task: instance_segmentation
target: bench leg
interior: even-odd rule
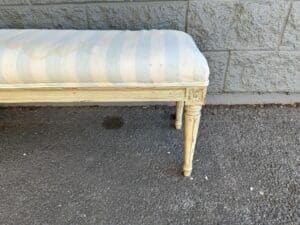
[[[183,101],[179,101],[177,102],[176,103],[176,118],[175,125],[176,129],[181,129],[182,127],[182,117],[183,113],[184,103]]]
[[[200,121],[201,105],[186,105],[185,108],[185,116],[184,137],[184,156],[183,175],[186,176],[190,176],[192,171],[192,164],[195,146],[196,144],[198,129]]]

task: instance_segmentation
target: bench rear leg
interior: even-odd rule
[[[198,129],[200,121],[201,111],[202,106],[200,105],[185,105],[185,114],[184,135],[184,156],[183,175],[186,176],[190,176],[192,171],[192,164],[195,147],[197,138]]]
[[[182,127],[182,117],[183,113],[184,103],[183,101],[179,101],[177,102],[176,103],[176,118],[175,125],[176,129],[181,129]]]

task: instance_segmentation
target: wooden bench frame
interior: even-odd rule
[[[205,102],[206,92],[206,86],[201,87],[173,87],[151,88],[41,88],[23,89],[19,88],[15,89],[11,88],[4,88],[0,89],[0,103],[31,103],[54,102],[172,102],[176,101],[176,118],[175,127],[181,130],[182,124],[183,107],[185,108],[184,145],[184,152],[183,175],[186,176],[190,176],[192,171],[192,163],[197,137],[199,123],[200,121],[201,109]]]

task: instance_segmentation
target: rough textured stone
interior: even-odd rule
[[[205,52],[203,53],[206,57],[209,65],[210,71],[210,75],[209,79],[210,81],[209,85],[208,90],[209,93],[213,93],[222,92],[223,88],[225,75],[226,71],[229,54],[228,52]]]
[[[261,92],[300,92],[300,51],[290,51],[292,52],[284,51],[280,52],[266,51],[249,52],[245,51],[246,52],[232,52],[229,65],[229,70],[225,84],[225,91],[234,92],[254,91]]]
[[[89,22],[89,27],[92,29],[152,29],[173,29],[184,30],[185,26],[185,21],[187,6],[187,2],[182,1],[180,2],[140,3],[104,4],[90,5],[87,7],[87,11]]]
[[[86,14],[84,8],[79,6],[73,5],[55,5],[57,6],[33,7],[4,7],[0,9],[0,27],[19,28],[43,28],[72,29],[70,28],[78,29],[82,29],[87,28],[87,23]]]
[[[26,12],[30,11],[29,7],[1,7],[0,5],[0,27],[1,29],[6,28],[25,28],[25,18],[27,17]]]
[[[85,2],[83,3],[96,2],[106,2],[111,1],[109,2],[115,1],[113,2],[121,1],[125,1],[123,0],[30,0],[32,4],[47,4],[64,3],[81,3]]]
[[[190,0],[189,11],[187,7],[187,0],[82,0],[0,0],[0,28],[46,28],[69,29],[168,29],[187,30],[193,36],[201,50],[203,50],[208,60],[211,71],[209,93],[222,93],[228,58],[227,50],[234,50],[230,64],[230,71],[226,83],[226,91],[243,93],[248,92],[290,92],[299,91],[300,86],[299,79],[300,62],[299,58],[300,44],[300,0]],[[264,50],[277,50],[278,47],[286,52],[268,52]],[[290,13],[288,14],[291,3],[292,7]],[[242,49],[242,52],[235,52]]]
[[[280,1],[268,0],[264,1],[258,0],[254,1],[246,0],[242,1],[234,0],[194,0],[190,2],[188,21],[188,32],[194,37],[201,48],[206,50],[233,49],[270,49],[277,48],[281,30],[282,18],[285,10],[285,5],[284,1]]]
[[[282,49],[289,50],[293,50],[295,49],[300,50],[300,2],[293,2],[291,12],[289,17],[287,23],[283,36],[282,42],[280,48]]]
[[[29,4],[29,0],[0,0],[0,5],[17,5],[21,4],[19,5]]]

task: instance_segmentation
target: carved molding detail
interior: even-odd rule
[[[187,88],[186,93],[186,103],[189,104],[201,104],[201,105],[205,103],[206,93],[207,88],[206,87],[202,87],[200,88]]]

